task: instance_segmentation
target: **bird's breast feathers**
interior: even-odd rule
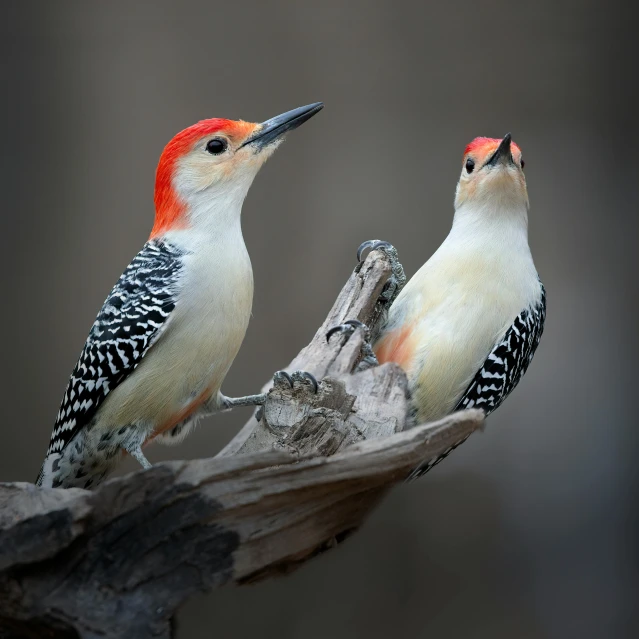
[[[391,308],[388,320],[375,347],[379,362],[394,361],[407,371],[415,405],[419,408],[419,418],[423,421],[440,418],[451,411],[496,343],[505,333],[522,310],[534,304],[541,296],[541,285],[533,268],[526,264],[503,266],[486,258],[474,257],[429,262],[410,281]],[[521,272],[513,274],[518,267]]]
[[[250,262],[243,244],[234,250],[191,251],[189,247],[161,240],[153,240],[146,245],[125,271],[107,299],[95,322],[67,387],[53,431],[48,454],[62,451],[78,431],[93,421],[97,430],[141,422],[153,425],[166,422],[172,415],[180,414],[204,394],[217,392],[241,344],[250,316],[253,286]]]
[[[217,394],[243,340],[251,314],[253,283],[250,262],[241,254],[225,260],[218,251],[210,254],[188,254],[184,257],[180,287],[169,324],[149,354],[142,361],[136,370],[113,393],[112,401],[106,404],[100,418],[111,425],[145,420],[153,423],[157,431],[169,428],[189,415],[204,401]]]

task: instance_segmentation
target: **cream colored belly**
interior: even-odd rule
[[[476,256],[471,263],[461,259],[445,264],[446,268],[429,269],[430,264],[406,286],[391,309],[387,331],[381,335],[376,349],[381,355],[380,361],[396,361],[406,370],[418,419],[423,422],[441,418],[452,411],[499,339],[511,325],[516,316],[530,303],[539,288],[534,268],[529,275],[519,277],[519,281],[527,282],[526,286],[513,286],[508,279],[512,270],[503,269],[500,264],[482,264]]]
[[[434,312],[417,326],[415,336],[418,344],[407,370],[414,404],[417,409],[418,419],[423,422],[439,419],[452,411],[499,338],[510,325],[516,314],[500,317],[494,314],[491,321],[486,321],[486,316],[492,310],[480,304],[474,308],[467,308],[454,319],[444,312]]]
[[[242,343],[250,317],[252,298],[252,279],[251,286],[229,291],[229,295],[222,295],[219,290],[210,291],[202,290],[200,295],[177,305],[159,339],[149,350],[137,368],[107,397],[98,414],[97,430],[133,424],[144,424],[155,434],[162,432],[192,414],[202,402],[217,397],[224,379]]]

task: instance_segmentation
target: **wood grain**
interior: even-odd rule
[[[361,320],[374,331],[390,301],[381,296],[390,277],[399,270],[395,255],[374,251],[354,271],[316,335],[290,365],[289,371],[307,370],[320,380],[317,394],[303,376],[293,374],[293,388],[284,380],[272,386],[265,405],[216,458],[162,463],[106,482],[95,491],[47,489],[24,483],[0,483],[0,637],[80,637],[84,639],[132,637],[170,637],[171,619],[177,607],[194,593],[229,584],[242,584],[286,572],[334,546],[358,528],[390,487],[401,482],[420,461],[435,458],[482,426],[484,412],[473,410],[457,413],[440,421],[405,430],[408,403],[404,371],[392,364],[361,369],[360,363],[366,354],[366,330],[361,328],[326,339],[327,329],[348,319]]]

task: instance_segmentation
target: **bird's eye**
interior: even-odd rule
[[[523,159],[523,157],[520,161],[521,168],[524,169],[525,163]]]
[[[474,160],[470,158],[468,158],[466,162],[465,167],[466,169],[469,174],[474,170],[475,164]]]
[[[206,148],[207,152],[213,155],[218,155],[222,153],[227,149],[228,143],[224,139],[218,138],[214,138],[207,142]]]

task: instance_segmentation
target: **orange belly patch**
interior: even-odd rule
[[[192,416],[199,407],[211,396],[212,392],[208,387],[185,408],[155,430],[151,436],[146,440],[145,445],[151,442],[156,437],[169,430],[181,422]]]
[[[415,340],[411,324],[386,334],[375,346],[374,350],[379,363],[394,362],[406,370],[409,368],[414,355],[415,348]]]

